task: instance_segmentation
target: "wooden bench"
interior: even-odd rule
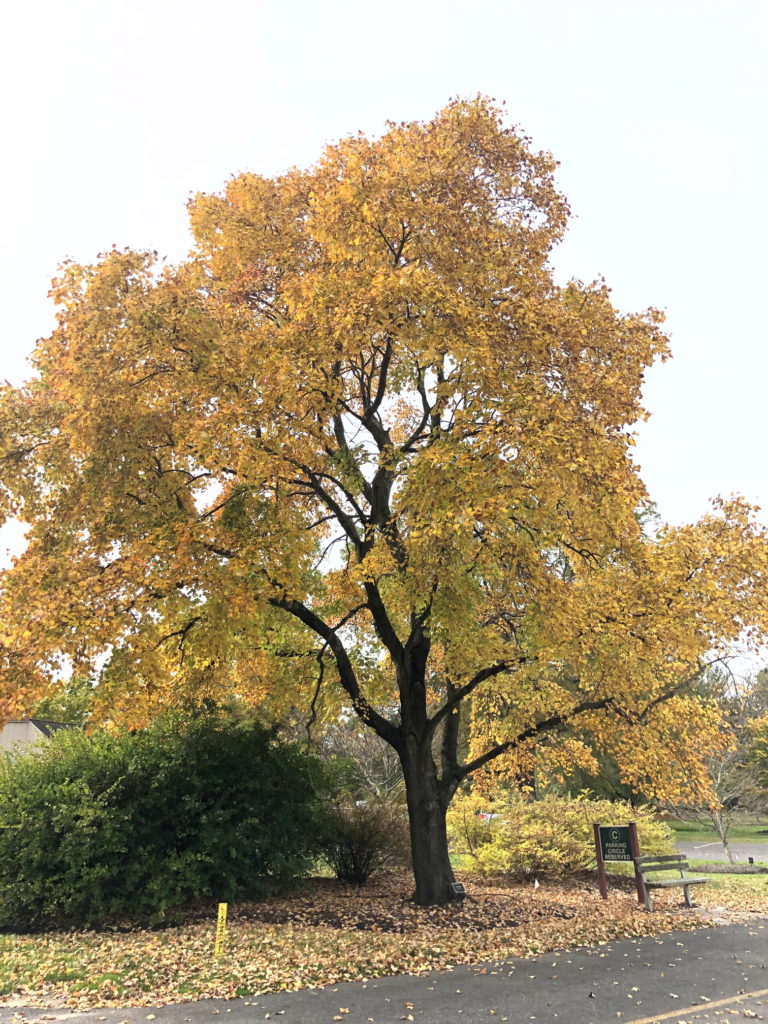
[[[635,858],[635,865],[642,880],[645,900],[646,910],[653,911],[653,905],[650,890],[655,889],[679,886],[683,888],[685,903],[688,907],[692,906],[689,891],[689,886],[703,884],[711,880],[707,877],[687,875],[688,863],[683,853],[678,855],[644,856]],[[650,872],[679,871],[680,877],[650,880],[646,877]]]

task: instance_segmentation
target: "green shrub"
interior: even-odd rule
[[[307,870],[315,853],[317,802],[311,783],[312,762],[296,748],[279,744],[267,730],[251,721],[234,722],[208,711],[191,717],[167,716],[143,731],[119,736],[63,731],[33,751],[0,757],[0,927],[21,930],[51,925],[88,926],[126,918],[165,922],[179,908],[204,899],[228,900],[264,894]]]
[[[577,798],[572,799],[549,796],[535,801],[512,798],[497,799],[492,802],[474,794],[461,794],[454,799],[448,813],[449,837],[453,852],[470,856],[470,865],[483,872],[504,872],[520,876],[546,874],[561,875],[593,867],[595,862],[593,822],[620,826],[636,820],[641,851],[645,854],[674,853],[675,849],[668,826],[657,819],[651,807],[633,808],[626,802]],[[494,815],[484,821],[479,814]]]

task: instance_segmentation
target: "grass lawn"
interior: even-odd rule
[[[765,902],[768,909],[768,875],[764,874],[743,875],[723,874],[711,874],[707,888],[711,891],[721,891],[727,894],[736,894],[743,893]],[[697,874],[706,875],[706,863],[692,868]]]
[[[90,1007],[114,1005],[151,1005],[213,996],[226,997],[315,986],[405,972],[413,973],[540,952],[701,925],[699,916],[677,908],[678,897],[665,894],[653,916],[638,907],[630,879],[615,879],[607,903],[599,898],[594,878],[558,882],[542,879],[539,887],[502,878],[462,877],[470,897],[464,903],[429,909],[417,908],[407,899],[413,885],[409,875],[384,876],[360,890],[331,880],[315,879],[297,893],[259,903],[231,905],[225,953],[218,961],[213,955],[216,907],[184,926],[161,931],[91,932],[0,936],[0,1001],[17,1005]],[[768,915],[768,891],[761,904]]]
[[[719,842],[719,838],[712,827],[697,823],[669,820],[668,824],[678,839],[687,842]],[[768,823],[743,822],[734,824],[731,828],[729,835],[729,842],[768,843]]]
[[[691,890],[694,901],[705,906],[713,905],[713,899],[709,897],[711,892],[722,892],[728,897],[734,910],[743,909],[764,913],[768,918],[768,874],[737,874],[713,872],[710,870],[715,862],[707,861],[688,860],[690,874],[698,877],[705,876],[709,878],[706,889],[697,886]],[[633,869],[629,866],[623,870],[612,869],[608,874],[620,885],[622,880],[633,879]],[[739,901],[744,899],[757,901],[754,907],[746,906],[739,908]],[[678,873],[672,870],[666,874],[662,873],[653,877],[678,877]],[[654,902],[659,898],[659,894],[654,892]]]

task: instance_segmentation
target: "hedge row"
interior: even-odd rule
[[[192,718],[165,717],[143,731],[119,736],[97,733],[89,737],[76,730],[57,733],[50,742],[29,752],[0,758],[0,929],[24,930],[53,924],[87,926],[128,917],[159,923],[172,917],[175,910],[201,899],[229,900],[263,895],[308,870],[314,858],[318,809],[312,777],[320,766],[298,748],[276,742],[272,734],[254,722],[233,723],[209,712]]]
[[[448,810],[448,829],[452,850],[467,857],[467,867],[486,873],[507,873],[520,877],[535,875],[564,875],[593,868],[595,864],[593,823],[624,825],[631,821],[636,821],[641,851],[646,854],[667,854],[676,852],[669,826],[657,819],[654,809],[649,806],[632,807],[627,802],[550,796],[532,802],[502,791],[494,801],[478,793],[458,794]]]

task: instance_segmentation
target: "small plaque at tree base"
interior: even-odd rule
[[[465,889],[462,883],[456,882],[451,882],[451,889],[454,900],[455,899],[461,900],[465,898],[466,894]]]

